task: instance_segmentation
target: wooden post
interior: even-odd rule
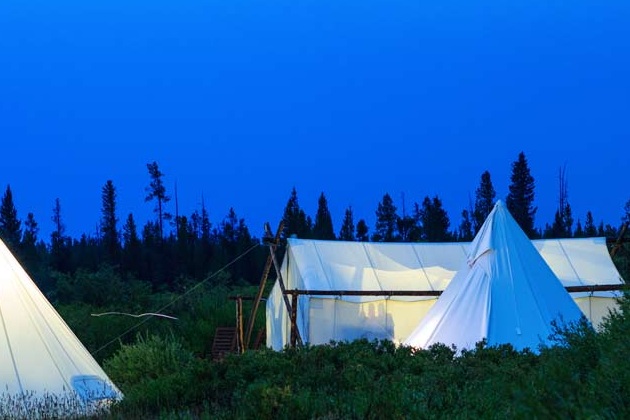
[[[290,319],[291,325],[290,344],[292,348],[295,348],[298,341],[299,335],[296,322],[297,320],[297,314],[298,294],[292,291],[292,301],[290,307]]]
[[[265,286],[273,262],[271,252],[267,259],[263,272],[256,297],[253,303],[252,308],[248,322],[244,345],[245,348],[249,348],[252,333],[259,304],[262,298]],[[270,250],[275,249],[278,243],[285,223],[281,221],[272,243],[269,246]]]
[[[270,249],[271,256],[277,275],[278,284],[280,288],[284,303],[287,310],[290,314],[292,313],[294,306],[297,305],[297,300],[295,300],[295,304],[289,302],[286,291],[286,286],[285,286],[280,267],[277,261],[274,250]],[[296,337],[296,343],[301,346],[303,343],[299,331],[296,326],[294,333]]]
[[[239,295],[236,300],[237,312],[237,332],[236,330],[237,338],[236,336],[237,344],[237,353],[244,353],[245,350],[243,338],[243,310],[242,297]]]

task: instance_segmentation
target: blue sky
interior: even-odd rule
[[[507,194],[512,161],[524,150],[536,181],[537,226],[551,221],[558,201],[558,169],[566,165],[569,199],[577,219],[591,209],[596,219],[617,226],[630,193],[627,186],[630,102],[630,3],[626,1],[413,1],[251,0],[217,1],[59,1],[5,0],[0,5],[0,138],[3,154],[0,170],[0,189],[12,185],[19,218],[33,211],[45,237],[53,227],[50,218],[55,197],[59,197],[69,235],[93,234],[100,215],[102,185],[111,178],[118,190],[118,211],[121,221],[132,211],[141,225],[151,216],[152,206],[144,202],[148,162],[158,161],[171,194],[177,181],[181,213],[188,214],[200,206],[202,194],[215,224],[233,207],[259,237],[264,220],[276,226],[293,186],[297,188],[301,206],[314,217],[320,191],[327,195],[336,231],[348,204],[372,227],[377,204],[388,191],[400,209],[403,192],[408,208],[427,195],[440,195],[455,227],[480,181],[481,172],[489,170],[499,198]]]

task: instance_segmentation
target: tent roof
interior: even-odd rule
[[[477,342],[485,338],[489,344],[512,343],[518,350],[527,347],[536,350],[541,343],[547,343],[552,330],[552,320],[571,322],[581,319],[582,313],[548,265],[520,228],[502,202],[498,201],[470,246],[466,264],[453,279],[447,288],[405,343],[418,347],[426,347],[436,343],[454,344],[459,348],[470,348]]]
[[[454,276],[466,263],[470,243],[379,243],[309,240],[289,238],[287,253],[283,262],[287,287],[314,290],[362,290],[366,291],[397,290],[444,290]],[[540,254],[564,286],[615,285],[624,283],[609,255],[604,238],[581,238],[577,239],[551,239],[531,241]],[[370,300],[379,298],[363,297],[343,297],[348,300]],[[390,299],[407,300],[423,299],[419,297],[393,297]],[[611,292],[597,292],[598,295],[609,296]]]
[[[73,405],[72,399],[79,405],[85,406],[89,401],[105,398],[118,400],[122,395],[33,282],[2,241],[0,241],[0,397],[28,395],[30,399],[46,396],[56,396]]]

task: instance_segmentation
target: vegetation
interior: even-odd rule
[[[102,209],[96,234],[72,238],[66,234],[60,199],[56,199],[52,208],[53,231],[48,242],[38,237],[40,227],[32,212],[21,222],[13,200],[13,192],[8,186],[0,204],[0,235],[83,343],[125,393],[126,400],[114,407],[110,415],[117,418],[173,417],[240,418],[382,418],[507,417],[622,417],[628,414],[628,402],[623,396],[630,385],[629,362],[623,357],[630,349],[630,298],[622,301],[622,311],[612,315],[601,332],[596,333],[583,324],[556,333],[556,347],[519,352],[508,346],[488,347],[481,343],[473,350],[460,352],[440,345],[423,351],[385,342],[362,341],[289,349],[282,352],[252,351],[217,362],[210,360],[211,344],[216,327],[235,325],[235,305],[228,297],[254,294],[267,253],[232,207],[223,219],[211,223],[205,203],[188,216],[168,213],[170,198],[157,163],[148,164],[149,180],[145,200],[154,204],[155,218],[139,228],[132,213],[119,220],[116,189],[111,179],[102,188]],[[346,208],[338,239],[364,241],[435,241],[470,240],[495,195],[489,172],[483,172],[474,207],[462,212],[462,221],[454,230],[439,196],[425,197],[408,216],[403,199],[402,216],[388,193],[376,209],[377,220],[371,235],[365,219],[355,220],[354,208]],[[522,152],[514,163],[507,206],[530,237],[555,236],[558,229],[535,230],[534,181]],[[325,193],[320,194],[315,222],[301,207],[294,187],[284,210],[284,238],[294,235],[302,238],[335,239],[334,228]],[[565,186],[561,185],[563,236],[618,236],[617,228],[596,222],[590,210],[574,232]],[[623,277],[630,278],[630,246],[623,244],[613,259]],[[140,319],[105,312],[132,313],[158,312],[177,319],[154,317]],[[630,200],[624,209],[622,221],[630,222]],[[264,313],[260,310],[256,330],[264,327]]]
[[[112,379],[120,385],[127,398],[110,412],[114,417],[145,417],[270,418],[546,418],[627,417],[630,413],[630,403],[624,395],[630,382],[630,363],[625,355],[630,348],[630,301],[626,297],[621,304],[621,311],[610,316],[602,331],[597,334],[585,321],[556,331],[555,346],[518,352],[509,345],[487,347],[482,341],[474,349],[461,351],[441,345],[422,350],[402,346],[398,347],[387,341],[360,341],[335,343],[274,352],[269,350],[249,351],[242,355],[231,355],[219,362],[195,358],[175,336],[141,336],[136,344],[125,346],[104,364]]]

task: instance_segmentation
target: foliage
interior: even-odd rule
[[[17,216],[17,211],[14,204],[12,191],[9,185],[8,185],[0,203],[0,237],[11,250],[15,252],[19,249],[20,241],[22,237],[21,222]]]
[[[345,211],[343,220],[341,228],[339,234],[339,240],[346,241],[356,241],[355,231],[354,218],[353,211],[350,205]]]
[[[475,203],[473,213],[473,224],[475,235],[479,230],[492,210],[494,206],[495,202],[496,193],[491,180],[491,174],[485,170],[481,176],[480,184],[476,191],[475,198]]]
[[[299,238],[309,238],[312,234],[312,221],[306,214],[303,209],[300,208],[298,200],[296,188],[293,186],[290,197],[285,207],[283,218],[284,224],[283,237],[286,238],[295,235]]]
[[[530,172],[528,162],[523,152],[520,152],[518,158],[512,165],[511,182],[509,186],[509,192],[506,199],[506,205],[511,214],[529,238],[535,238],[537,235],[534,225],[534,221],[537,210],[533,205],[535,194],[535,181]]]
[[[102,215],[100,225],[100,229],[101,239],[105,253],[106,260],[112,263],[118,260],[119,248],[120,248],[119,235],[117,227],[118,219],[116,213],[116,190],[111,180],[108,180],[102,189]]]
[[[376,220],[374,232],[372,235],[372,241],[377,242],[392,242],[400,240],[397,229],[397,221],[399,217],[397,214],[397,209],[393,202],[393,200],[387,192],[381,201],[378,205],[376,213]]]
[[[336,239],[334,234],[332,218],[328,206],[327,199],[322,191],[318,201],[318,207],[313,228],[313,239],[332,240]]]
[[[452,240],[452,237],[449,232],[450,221],[447,213],[442,206],[442,202],[436,194],[431,200],[428,196],[424,198],[421,207],[416,206],[416,218],[421,221],[422,229],[422,240],[429,242],[442,242]]]

